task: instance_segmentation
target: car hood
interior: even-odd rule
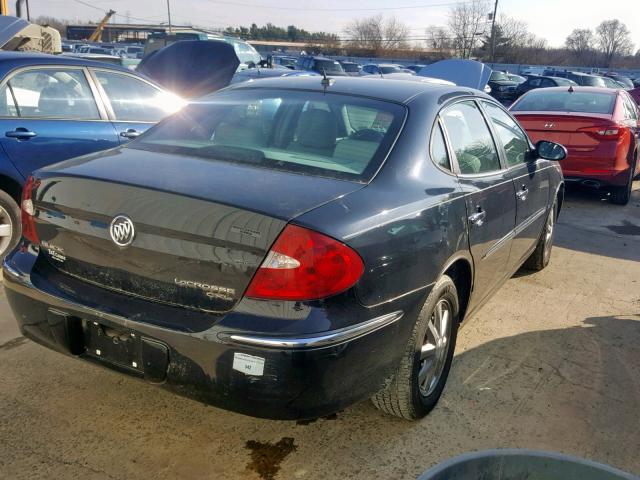
[[[436,62],[421,69],[418,74],[419,76],[437,78],[449,81],[459,86],[469,87],[483,91],[488,83],[492,70],[486,64],[471,60],[452,59]]]
[[[184,98],[193,98],[214,92],[229,85],[240,63],[232,45],[226,42],[217,40],[203,41],[199,40],[189,41],[184,40],[174,43],[152,53],[144,58],[137,67],[137,71],[145,75],[158,83],[168,90],[173,92]]]
[[[29,22],[21,18],[10,16],[0,16],[0,48],[2,47],[15,37],[15,35],[30,25]]]

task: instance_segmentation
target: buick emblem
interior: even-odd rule
[[[123,247],[130,245],[133,241],[135,236],[135,230],[134,225],[130,218],[124,215],[117,215],[111,222],[109,230],[111,238],[116,245]]]

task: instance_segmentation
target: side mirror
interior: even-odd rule
[[[539,158],[542,158],[547,160],[558,161],[564,160],[567,156],[568,153],[566,148],[562,145],[558,143],[542,140],[536,144],[536,152]]]

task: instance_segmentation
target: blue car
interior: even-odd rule
[[[20,221],[19,204],[24,181],[31,172],[47,165],[78,156],[118,146],[139,135],[168,114],[181,106],[182,100],[140,75],[119,66],[72,57],[16,52],[0,52],[0,230],[0,257],[18,242],[20,234]]]

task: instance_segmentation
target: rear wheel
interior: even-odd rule
[[[629,177],[625,186],[615,187],[611,188],[611,196],[610,198],[612,203],[618,205],[627,205],[631,197],[633,179],[635,168],[635,164],[630,168]]]
[[[525,262],[524,267],[532,270],[539,271],[545,268],[549,263],[552,249],[555,230],[555,223],[557,206],[557,202],[554,202],[549,212],[541,235],[534,251],[531,255]]]
[[[401,362],[387,386],[372,397],[373,404],[384,412],[410,420],[420,419],[430,412],[436,405],[443,391],[449,372],[455,347],[459,320],[459,304],[457,291],[454,283],[450,277],[444,275],[435,285],[419,314]]]
[[[18,206],[12,197],[4,191],[0,191],[0,259],[12,250],[17,244],[21,234],[20,211]]]

